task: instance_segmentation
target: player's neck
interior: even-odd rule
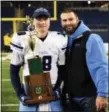
[[[38,38],[45,38],[47,36],[48,32],[42,32],[44,33],[40,32],[42,33],[38,32],[37,35]]]
[[[40,40],[44,41],[46,38],[48,34],[48,33],[44,36],[46,37],[40,38]]]

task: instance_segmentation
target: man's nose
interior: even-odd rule
[[[69,25],[70,23],[69,19],[68,21],[67,19],[66,24]]]

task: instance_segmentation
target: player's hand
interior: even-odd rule
[[[60,97],[60,88],[57,89],[53,91],[53,95],[55,96],[55,100],[59,99]]]
[[[96,100],[96,108],[98,112],[101,110],[104,110],[106,108],[107,102],[107,98],[101,97],[97,97]]]
[[[21,95],[20,98],[19,98],[23,105],[26,105],[25,101],[26,103],[26,101],[31,99],[29,96]]]

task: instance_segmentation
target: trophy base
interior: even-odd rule
[[[37,99],[37,97],[30,100],[28,100],[24,103],[28,104],[32,104],[41,103],[45,103],[49,101],[47,100],[51,101],[55,100],[55,97],[53,96],[49,96],[45,97],[39,96]]]
[[[30,104],[41,103],[48,102],[56,99],[55,98],[53,95],[53,91],[50,77],[50,73],[43,73],[41,74],[33,74],[29,76],[25,76],[25,83],[26,87],[27,95],[31,97],[31,100],[27,100],[26,103],[26,104]]]

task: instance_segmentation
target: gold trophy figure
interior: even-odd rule
[[[31,97],[31,100],[28,100],[24,103],[28,104],[32,104],[39,103],[48,102],[53,100],[56,98],[53,95],[52,86],[50,77],[50,73],[48,72],[49,73],[44,73],[43,70],[42,62],[40,57],[35,57],[34,52],[35,47],[35,43],[32,32],[33,30],[34,32],[35,28],[34,26],[31,18],[27,17],[27,23],[29,23],[28,30],[30,34],[29,37],[30,37],[29,40],[29,46],[31,50],[33,53],[33,58],[29,59],[28,60],[28,65],[30,74],[29,76],[25,76],[24,78],[26,87],[27,95]]]

